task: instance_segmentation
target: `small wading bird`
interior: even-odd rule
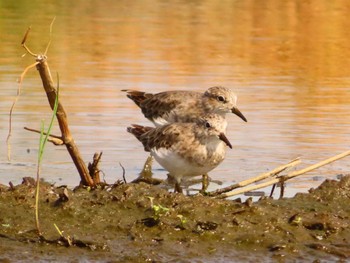
[[[192,122],[199,117],[209,113],[215,113],[225,117],[226,113],[234,113],[247,123],[247,119],[239,110],[236,105],[237,97],[235,93],[230,89],[219,86],[213,86],[203,93],[192,91],[167,91],[155,94],[132,90],[121,90],[127,93],[127,97],[134,101],[137,106],[141,108],[143,115],[158,127],[167,124],[177,122]]]
[[[225,135],[227,124],[226,120],[222,116],[215,114],[208,114],[203,117],[197,119],[196,123],[174,123],[155,128],[151,127],[146,127],[138,125],[133,125],[126,130],[132,134],[143,144],[145,151],[150,152],[157,162],[169,172],[169,176],[175,180],[175,192],[182,192],[181,183],[181,179],[206,174],[216,167],[224,160],[226,151],[226,146],[232,148],[231,144]]]
[[[237,96],[231,89],[220,86],[214,86],[205,91],[204,93],[192,91],[182,91],[178,90],[172,91],[167,91],[153,94],[134,90],[121,90],[127,93],[127,97],[131,99],[141,110],[145,117],[151,121],[157,127],[176,122],[180,122],[184,123],[189,122],[193,122],[199,117],[209,113],[215,113],[220,115],[224,118],[227,113],[233,113],[240,117],[243,121],[247,122],[247,120],[237,107]],[[202,191],[207,190],[209,178],[207,174],[203,174],[203,184]],[[151,169],[152,158],[148,158],[144,166],[149,172]],[[146,169],[140,174],[147,174]]]

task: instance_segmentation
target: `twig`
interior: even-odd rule
[[[58,123],[60,129],[62,134],[62,138],[67,149],[78,171],[83,185],[93,187],[95,186],[94,182],[89,173],[87,166],[83,160],[81,156],[80,152],[71,134],[68,123],[67,114],[62,104],[59,99],[58,104],[58,110],[56,115]],[[48,65],[46,56],[40,56],[36,59],[40,62],[37,66],[49,103],[52,109],[53,107],[57,92],[55,89]]]
[[[7,145],[7,154],[8,160],[11,160],[11,147],[10,140],[12,133],[12,117],[13,111],[17,102],[19,98],[20,97],[22,84],[24,77],[28,71],[30,69],[34,67],[39,63],[37,62],[35,62],[35,63],[28,66],[22,73],[18,82],[19,84],[17,91],[17,94],[14,100],[10,110],[9,117],[9,127],[7,139],[6,141]]]
[[[125,176],[125,169],[121,163],[119,162],[120,167],[121,167],[123,172],[122,177],[125,184],[127,183]]]
[[[267,172],[253,178],[250,178],[246,180],[240,182],[224,188],[219,189],[215,191],[209,192],[206,194],[209,196],[218,196],[224,193],[234,190],[234,189],[243,187],[253,183],[259,181],[263,180],[269,177],[275,176],[283,171],[296,165],[300,163],[300,159],[299,157],[295,159],[284,165],[280,166],[269,172]]]
[[[28,28],[25,34],[21,43],[22,47],[25,48],[25,49],[27,52],[28,53],[34,57],[36,57],[39,55],[37,54],[36,54],[30,51],[30,50],[26,45],[26,41],[28,37],[29,33],[31,29],[31,27],[28,27]]]
[[[60,136],[49,134],[48,141],[54,144],[54,145],[61,146],[59,145],[64,145],[64,142],[61,136]],[[39,133],[39,134],[42,133],[38,130],[26,127],[24,127],[24,129],[32,132]],[[47,133],[45,132],[42,134],[47,135]]]
[[[52,35],[53,25],[56,18],[57,17],[54,17],[50,25],[50,36],[49,41],[48,43],[45,51],[44,54],[46,56],[52,40]]]
[[[284,197],[285,189],[285,180],[284,176],[279,177],[280,179],[280,194],[279,199],[282,199]]]
[[[56,115],[59,127],[62,135],[60,139],[62,140],[68,151],[78,171],[83,185],[92,187],[96,185],[95,184],[89,173],[88,169],[81,156],[78,148],[70,132],[68,124],[67,115],[65,110],[62,104],[59,99],[58,104],[58,109]],[[57,96],[57,92],[55,88],[49,67],[47,62],[47,58],[46,54],[50,45],[53,20],[50,26],[50,40],[46,48],[45,54],[36,54],[30,51],[26,44],[25,45],[30,29],[29,27],[21,43],[24,49],[30,54],[36,58],[36,62],[35,64],[39,72],[42,82],[45,91],[50,105],[52,110]],[[51,142],[60,144],[62,142],[52,139],[51,138]]]
[[[64,237],[63,234],[63,233],[54,222],[54,226],[58,233],[59,233],[60,237]]]
[[[11,158],[11,147],[10,140],[12,133],[12,117],[13,111],[21,93],[22,82],[23,82],[24,77],[28,71],[30,69],[34,67],[40,63],[38,61],[34,63],[25,68],[20,77],[19,81],[19,85],[17,90],[17,94],[13,103],[10,110],[9,117],[9,128],[8,135],[6,140],[7,146],[7,157],[10,162]],[[28,28],[22,40],[21,45],[29,54],[35,57],[38,57],[38,54],[33,53],[26,45],[27,38],[28,38],[31,27],[28,27]],[[54,18],[50,26],[50,39],[48,44],[46,48],[45,54],[45,56],[47,52],[51,42],[51,38],[52,28],[55,18]]]
[[[303,169],[296,171],[293,172],[285,176],[285,179],[288,180],[295,177],[306,173],[311,171],[328,164],[343,158],[350,155],[350,150],[329,158],[313,165],[307,167]]]
[[[13,191],[15,190],[15,187],[11,181],[9,182],[10,190]]]
[[[93,157],[93,161],[91,164],[89,161],[88,167],[89,173],[93,180],[95,185],[101,184],[100,183],[100,176],[99,163],[101,159],[103,153],[102,151],[99,153],[95,153]]]
[[[24,127],[24,129],[32,132],[39,133],[40,135],[41,131],[40,130],[32,129],[33,128]],[[54,138],[63,140],[62,139],[62,137],[61,136],[53,135],[54,134],[50,134],[47,136]],[[42,134],[47,135],[47,133],[45,132]]]
[[[272,198],[277,184],[273,184],[272,188],[271,189],[269,197]]]
[[[71,246],[73,245],[73,241],[71,237],[70,236],[66,237],[63,234],[63,230],[62,232],[54,222],[54,227],[55,227],[60,236],[60,240],[64,242],[66,244],[64,245]]]
[[[244,188],[245,189],[238,189],[235,191],[217,196],[217,198],[225,198],[233,196],[244,193],[245,192],[254,190],[266,187],[280,182],[284,182],[295,177],[306,173],[333,162],[343,158],[350,155],[350,150],[329,158],[313,165],[312,165],[300,170],[292,172],[289,174],[282,177],[278,178],[259,184]]]
[[[29,31],[31,30],[31,26],[29,26],[24,36],[23,37],[21,44],[23,46],[25,43],[28,37]]]

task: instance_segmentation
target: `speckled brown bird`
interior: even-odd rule
[[[200,116],[210,113],[215,113],[225,117],[226,113],[234,113],[247,123],[247,120],[237,107],[237,96],[231,89],[219,86],[213,86],[203,93],[192,91],[167,91],[155,94],[132,90],[122,90],[127,93],[127,97],[134,101],[137,106],[141,108],[143,115],[158,127],[167,124],[177,122],[192,122]]]
[[[233,148],[226,136],[227,121],[221,115],[215,114],[208,114],[203,117],[197,118],[196,123],[177,123],[167,124],[156,128],[133,125],[126,130],[132,134],[143,144],[145,151],[150,152],[157,162],[169,172],[169,176],[175,179],[175,191],[182,192],[181,186],[180,186],[182,179],[205,174],[212,170],[216,167],[224,160],[227,146]]]

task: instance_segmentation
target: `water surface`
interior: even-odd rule
[[[38,142],[38,135],[24,130],[24,126],[39,129],[42,118],[48,124],[51,114],[38,74],[34,68],[25,77],[20,98],[13,114],[12,160],[8,163],[5,143],[8,127],[8,113],[18,86],[16,81],[24,68],[35,61],[31,56],[25,56],[20,44],[22,37],[28,26],[33,26],[27,44],[36,53],[44,52],[48,39],[51,20],[56,17],[53,29],[52,41],[48,54],[50,67],[54,76],[59,72],[61,87],[61,99],[68,113],[70,128],[86,162],[91,161],[94,152],[103,151],[102,170],[108,183],[123,177],[119,162],[125,167],[127,180],[132,180],[141,169],[148,154],[134,137],[126,133],[126,128],[130,123],[148,124],[138,109],[120,90],[125,89],[137,89],[152,92],[180,89],[203,91],[211,86],[220,85],[235,89],[239,97],[238,106],[247,118],[248,124],[233,115],[228,117],[229,122],[228,137],[233,145],[225,160],[210,176],[227,184],[257,175],[300,156],[304,162],[300,168],[349,149],[350,105],[349,18],[350,7],[346,0],[290,1],[174,1],[170,3],[162,1],[48,1],[5,1],[0,2],[0,120],[1,126],[0,137],[3,142],[0,152],[0,183],[19,182],[23,176],[35,176]],[[79,183],[79,177],[65,148],[48,145],[43,164],[42,176],[49,181],[73,186]],[[288,183],[287,188],[289,194],[316,186],[323,180],[349,171],[349,159],[344,159]],[[164,176],[166,172],[155,165],[156,176]],[[53,133],[60,134],[56,126]]]

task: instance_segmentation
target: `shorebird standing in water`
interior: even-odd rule
[[[201,118],[197,118],[197,123],[174,123],[155,128],[137,125],[133,125],[126,130],[131,133],[143,144],[145,151],[150,152],[157,162],[169,172],[169,176],[175,180],[175,192],[182,192],[181,183],[182,179],[186,179],[190,177],[206,174],[215,168],[224,160],[227,146],[231,148],[233,147],[225,135],[227,124],[226,120],[222,116],[215,114],[208,114]]]
[[[199,117],[209,113],[215,113],[224,117],[228,113],[234,113],[247,123],[247,120],[237,107],[237,95],[230,89],[219,86],[213,86],[203,93],[192,91],[182,91],[178,90],[174,91],[167,91],[154,94],[132,90],[122,90],[127,93],[127,97],[134,101],[137,106],[141,108],[143,115],[158,127],[167,124],[177,122],[192,122]]]
[[[164,125],[178,122],[181,123],[195,122],[200,117],[210,113],[214,113],[224,117],[228,113],[234,113],[244,121],[247,122],[245,117],[237,107],[237,96],[231,89],[220,86],[215,86],[210,88],[203,93],[192,91],[182,91],[178,90],[172,91],[167,91],[153,94],[134,90],[122,90],[127,93],[127,97],[134,101],[137,106],[139,107],[146,118],[153,122],[156,127],[160,127]],[[203,192],[207,188],[209,179],[207,174],[203,174]],[[144,166],[149,168],[152,160],[152,158],[148,158]]]

